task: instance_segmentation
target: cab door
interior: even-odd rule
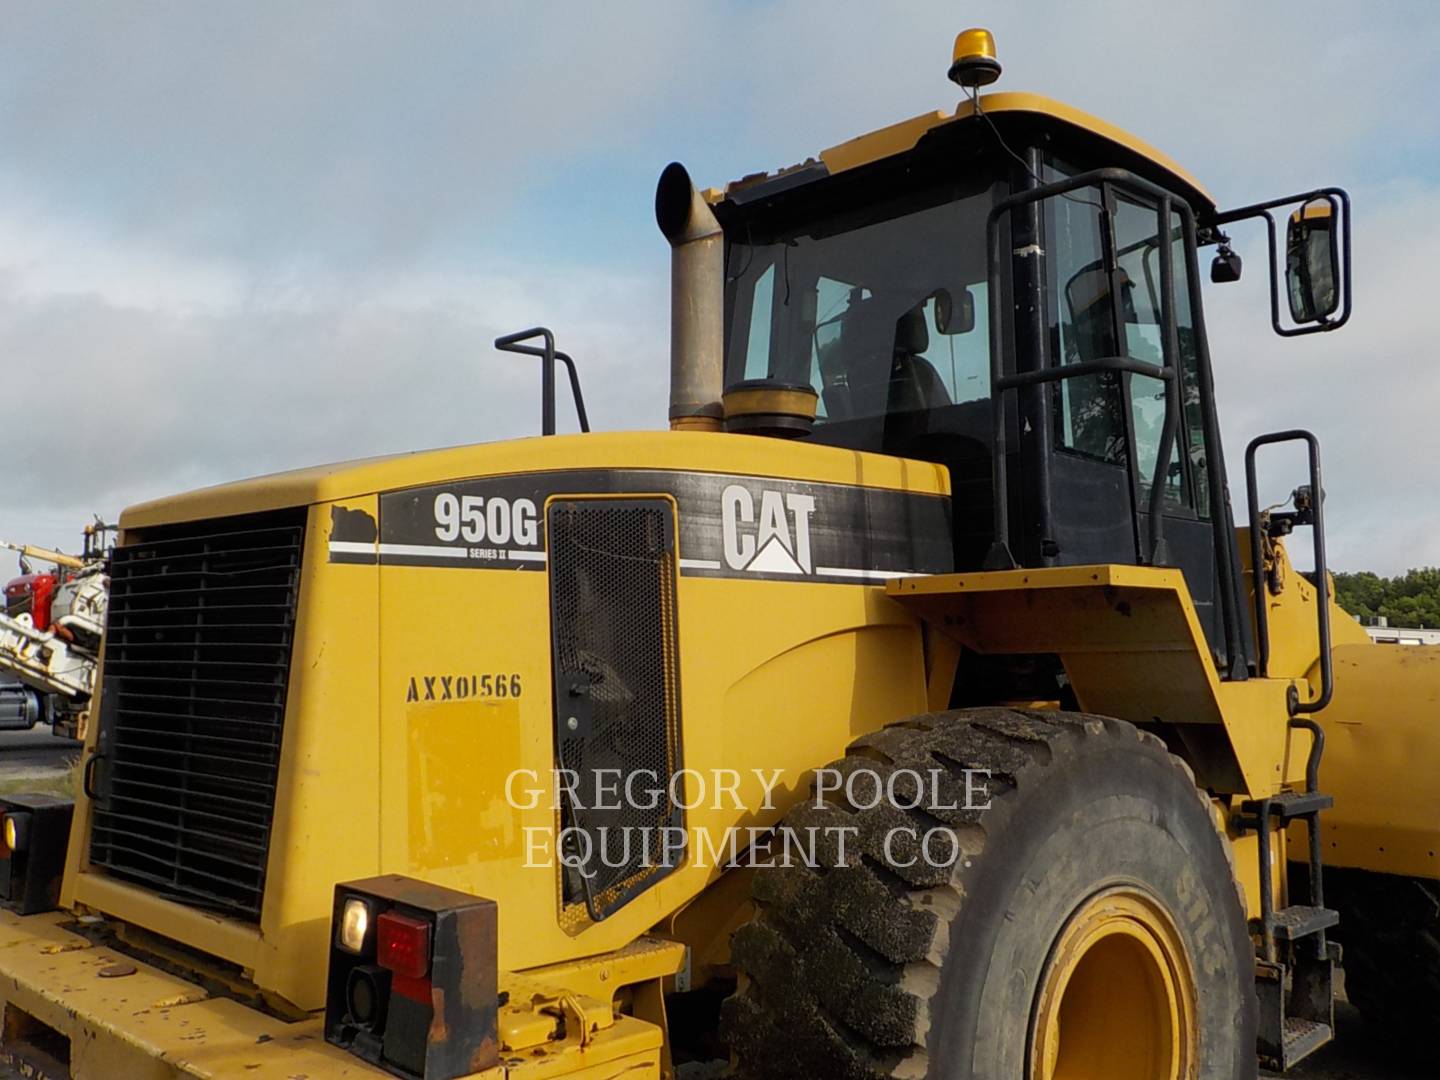
[[[1168,238],[1162,235],[1160,206],[1143,195],[1106,183],[1046,199],[1044,216],[1045,306],[1048,324],[1047,361],[1062,366],[1118,357],[1155,367],[1156,377],[1133,371],[1108,371],[1059,380],[1050,385],[1050,458],[1048,470],[1048,522],[1050,562],[1066,565],[1106,562],[1149,562],[1150,517],[1163,439],[1168,383],[1158,376],[1164,364],[1164,311],[1161,264],[1162,244],[1170,247],[1179,374],[1177,427],[1161,484],[1165,563],[1181,569],[1212,646],[1224,641],[1217,591],[1214,533],[1206,469],[1207,448],[1202,421],[1194,313],[1190,305],[1187,263],[1179,217],[1172,214]]]

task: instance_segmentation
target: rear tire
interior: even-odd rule
[[[1202,1080],[1232,1080],[1256,1075],[1254,954],[1226,843],[1189,772],[1157,739],[1121,721],[1085,715],[980,709],[921,716],[861,738],[833,768],[856,779],[855,798],[809,798],[789,812],[783,824],[801,850],[818,838],[817,865],[792,864],[759,871],[753,886],[758,915],[733,938],[733,959],[742,980],[721,1016],[738,1075],[753,1080],[776,1078],[975,1080],[1150,1080],[1170,1073]],[[869,810],[874,777],[941,769],[938,795],[910,812],[884,801]],[[951,858],[926,860],[904,837],[936,830],[958,842]],[[981,808],[965,810],[965,769],[992,771],[992,780],[974,779]],[[808,829],[853,829],[845,851]],[[899,782],[896,803],[909,806],[916,794]]]

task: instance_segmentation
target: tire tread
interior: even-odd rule
[[[835,844],[817,846],[817,866],[781,866],[757,872],[752,890],[757,916],[733,936],[732,959],[741,976],[736,992],[722,1008],[722,1035],[733,1052],[733,1075],[746,1080],[824,1076],[829,1080],[892,1080],[927,1076],[931,1004],[948,950],[950,925],[964,903],[966,877],[982,862],[987,837],[1015,809],[1017,790],[1042,781],[1044,773],[1075,741],[1102,737],[1158,745],[1210,816],[1209,797],[1194,785],[1193,773],[1155,737],[1124,721],[1086,714],[1042,712],[998,707],[923,714],[857,738],[835,767],[843,776],[866,769],[887,777],[895,769],[944,769],[940,797],[961,810],[902,810],[883,802],[868,807],[874,791],[858,791],[857,807],[838,793],[822,807],[809,797],[788,813],[779,828],[795,831],[846,824],[860,829],[839,866]],[[922,832],[943,825],[957,836],[959,859],[947,866],[899,866],[887,862],[882,837],[898,825]],[[965,769],[990,770],[988,810],[965,810]],[[1243,912],[1243,895],[1236,881],[1237,904]],[[908,803],[913,792],[896,791]]]

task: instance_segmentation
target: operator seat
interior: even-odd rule
[[[922,411],[951,405],[951,399],[948,391],[933,365],[922,355],[929,347],[929,336],[923,302],[904,313],[896,322],[893,358],[891,370],[887,414]]]

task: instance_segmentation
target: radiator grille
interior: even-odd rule
[[[562,768],[573,770],[578,780],[562,808],[562,826],[578,833],[566,854],[585,866],[564,879],[563,898],[568,904],[584,900],[590,919],[600,920],[664,876],[680,862],[684,851],[673,844],[684,813],[670,798],[670,780],[681,769],[673,508],[667,500],[591,500],[552,502],[548,517],[548,554],[551,582],[557,753]],[[643,782],[627,796],[624,782],[637,774]],[[606,792],[621,777],[621,793]],[[652,788],[664,793],[652,800]]]
[[[259,919],[275,797],[306,513],[301,509],[147,530],[114,552],[107,624],[98,745],[98,794],[92,814],[90,856],[93,865],[182,903],[251,921]]]

